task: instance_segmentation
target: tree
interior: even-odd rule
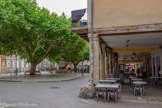
[[[22,59],[23,58],[27,59],[27,61],[31,63],[31,75],[35,75],[36,66],[45,58],[48,56],[52,55],[52,56],[57,58],[59,57],[54,55],[59,55],[63,54],[61,48],[64,47],[65,43],[67,42],[63,41],[70,37],[69,26],[70,24],[64,14],[62,16],[58,16],[58,15],[54,13],[50,14],[50,13],[47,9],[38,7],[35,0],[1,0],[0,3],[0,38],[1,52],[6,55],[12,55],[16,53],[20,55]]]
[[[82,60],[82,56],[84,60],[89,60],[89,43],[76,35],[77,34],[71,33],[71,37],[72,36],[70,40],[68,40],[67,46],[65,50],[64,48],[63,54],[66,61],[69,62],[73,63],[74,67],[74,71],[76,72],[77,71],[77,67],[78,63],[80,63]]]

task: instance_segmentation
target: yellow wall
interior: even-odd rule
[[[139,25],[143,24],[147,24],[162,23],[162,0],[94,0],[94,28],[100,28],[122,26]]]

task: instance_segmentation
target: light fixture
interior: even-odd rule
[[[126,63],[126,59],[128,59],[124,57],[124,63]]]
[[[127,47],[129,47],[129,44],[130,40],[127,40],[126,48]]]
[[[132,58],[136,58],[136,56],[135,51],[132,55]]]

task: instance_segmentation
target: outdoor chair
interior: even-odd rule
[[[137,92],[140,92],[141,97],[143,94],[143,86],[141,85],[134,85],[134,95],[137,96]]]
[[[110,98],[114,98],[115,102],[117,102],[117,97],[118,99],[117,94],[118,91],[117,91],[113,89],[112,89],[108,91],[108,94],[107,98],[109,102],[110,100]]]
[[[122,97],[121,96],[121,84],[120,83],[116,83],[119,85],[118,92],[118,98]]]
[[[99,100],[100,96],[103,97],[104,103],[106,100],[106,91],[108,90],[104,89],[98,89],[97,92],[96,96],[97,94],[97,103]]]
[[[160,85],[160,83],[159,79],[153,79],[152,82],[152,86],[156,85],[154,84]]]
[[[159,79],[159,85],[162,85],[162,79]]]

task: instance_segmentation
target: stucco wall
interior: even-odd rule
[[[94,0],[94,28],[101,28],[110,27],[123,26],[138,25],[147,24],[162,23],[162,0]]]

